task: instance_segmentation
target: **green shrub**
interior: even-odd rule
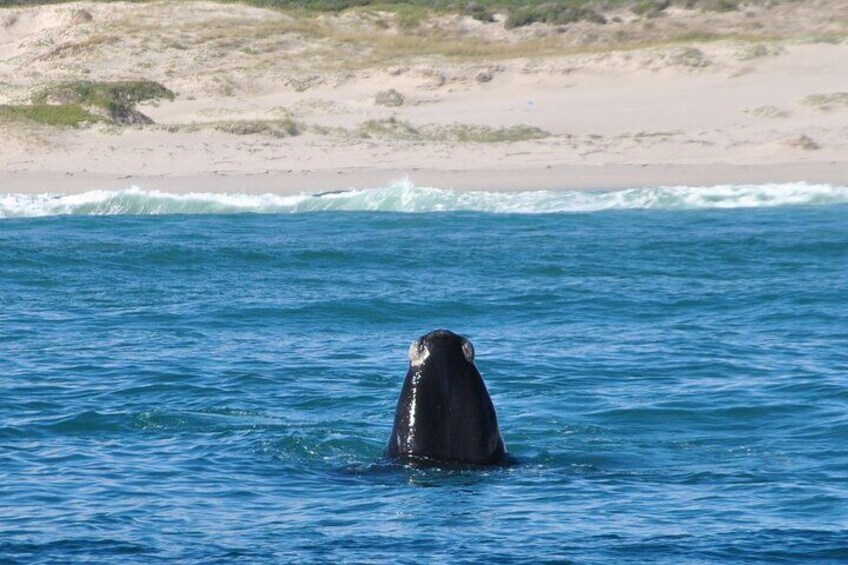
[[[606,19],[592,9],[585,7],[551,2],[535,5],[526,5],[510,11],[508,18],[505,24],[507,28],[519,27],[538,22],[554,25],[563,25],[581,21],[601,24],[606,23]]]
[[[697,4],[704,10],[720,12],[726,12],[739,10],[740,0],[703,0]]]
[[[101,82],[82,80],[57,84],[43,89],[32,96],[33,103],[43,103],[48,102],[70,104],[68,103],[87,104],[106,108],[109,104],[118,104],[131,106],[144,101],[164,99],[171,100],[175,98],[174,93],[159,83],[149,80]]]
[[[491,22],[495,21],[494,16],[494,12],[488,7],[473,1],[464,6],[462,12],[466,15],[468,15],[479,21],[486,22]]]
[[[77,105],[102,111],[110,120],[122,124],[147,124],[152,123],[151,119],[135,109],[135,105],[140,102],[163,99],[174,100],[174,93],[159,83],[147,80],[104,82],[82,80],[56,84],[42,89],[32,96],[32,104]]]
[[[637,0],[630,9],[638,15],[649,17],[655,17],[660,15],[663,11],[669,7],[671,3],[670,0]]]

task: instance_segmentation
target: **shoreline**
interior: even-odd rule
[[[848,183],[848,162],[807,162],[776,164],[713,164],[607,165],[603,166],[567,165],[541,168],[484,170],[480,169],[426,170],[360,168],[299,172],[227,173],[179,175],[120,175],[82,171],[71,172],[12,170],[0,171],[0,194],[78,194],[94,190],[115,191],[135,187],[143,190],[180,194],[192,193],[269,194],[281,195],[314,194],[322,192],[382,188],[405,180],[417,186],[459,191],[510,192],[553,191],[614,191],[635,188],[669,186],[704,187],[720,185],[761,185],[798,183],[842,185]]]

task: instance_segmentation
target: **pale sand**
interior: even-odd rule
[[[38,88],[59,80],[153,79],[178,92],[176,101],[139,106],[157,125],[125,128],[101,125],[71,131],[12,122],[0,123],[0,192],[75,192],[136,186],[150,190],[296,193],[383,186],[406,177],[417,185],[476,190],[609,189],[641,186],[792,182],[848,184],[848,93],[848,29],[846,3],[822,1],[799,7],[779,7],[750,14],[708,15],[680,12],[647,22],[625,14],[624,23],[605,26],[578,24],[563,33],[539,25],[509,33],[499,24],[484,25],[464,18],[444,19],[440,33],[464,49],[481,50],[480,41],[491,41],[491,55],[443,53],[425,42],[422,46],[401,44],[395,56],[371,47],[397,31],[369,25],[369,16],[325,17],[321,34],[284,14],[244,6],[203,3],[122,4],[76,4],[0,10],[0,103],[22,103]],[[452,141],[450,131],[458,125],[491,127],[534,126],[552,134],[544,139],[487,143]],[[280,138],[265,134],[237,135],[213,129],[222,122],[277,119],[290,116],[306,130],[299,136]],[[673,29],[717,31],[715,26],[735,33],[749,31],[747,39],[665,43],[625,49],[609,38],[643,35],[653,42],[674,39]],[[363,137],[363,123],[394,117],[419,133]],[[390,87],[404,94],[403,106],[376,106],[375,94]],[[807,99],[813,95],[833,95],[830,103]],[[582,53],[573,46],[589,44],[598,50]],[[412,48],[432,52],[416,56]],[[164,31],[174,20],[177,31]],[[83,9],[94,18],[79,17]]]

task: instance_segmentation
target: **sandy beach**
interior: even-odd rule
[[[377,187],[405,177],[418,185],[477,190],[610,189],[643,186],[790,182],[847,183],[848,175],[848,6],[838,1],[810,1],[719,14],[675,9],[654,19],[625,12],[607,14],[609,24],[533,25],[508,31],[501,20],[486,24],[464,16],[439,16],[409,29],[385,13],[364,10],[332,15],[296,15],[233,4],[165,2],[139,4],[83,3],[0,9],[0,105],[26,105],[38,90],[67,81],[154,80],[175,93],[173,98],[138,103],[137,110],[153,123],[129,125],[101,122],[74,127],[58,127],[15,119],[0,120],[0,193],[73,192],[130,187],[179,192],[270,192],[282,194]]]

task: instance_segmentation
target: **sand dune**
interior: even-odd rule
[[[60,128],[6,119],[0,132],[0,192],[75,191],[138,185],[148,189],[265,192],[283,193],[381,185],[404,176],[419,184],[476,189],[611,188],[659,184],[806,181],[844,183],[848,176],[848,11],[842,2],[809,2],[724,14],[677,11],[649,21],[624,12],[613,25],[577,24],[565,30],[536,25],[514,30],[465,18],[444,16],[404,30],[387,14],[366,11],[306,18],[234,4],[161,2],[149,4],[81,3],[0,10],[0,104],[24,104],[39,89],[60,81],[150,79],[176,92],[176,98],[138,106],[155,124],[131,127],[102,123],[79,128]],[[399,94],[387,105],[376,98],[390,89]]]

